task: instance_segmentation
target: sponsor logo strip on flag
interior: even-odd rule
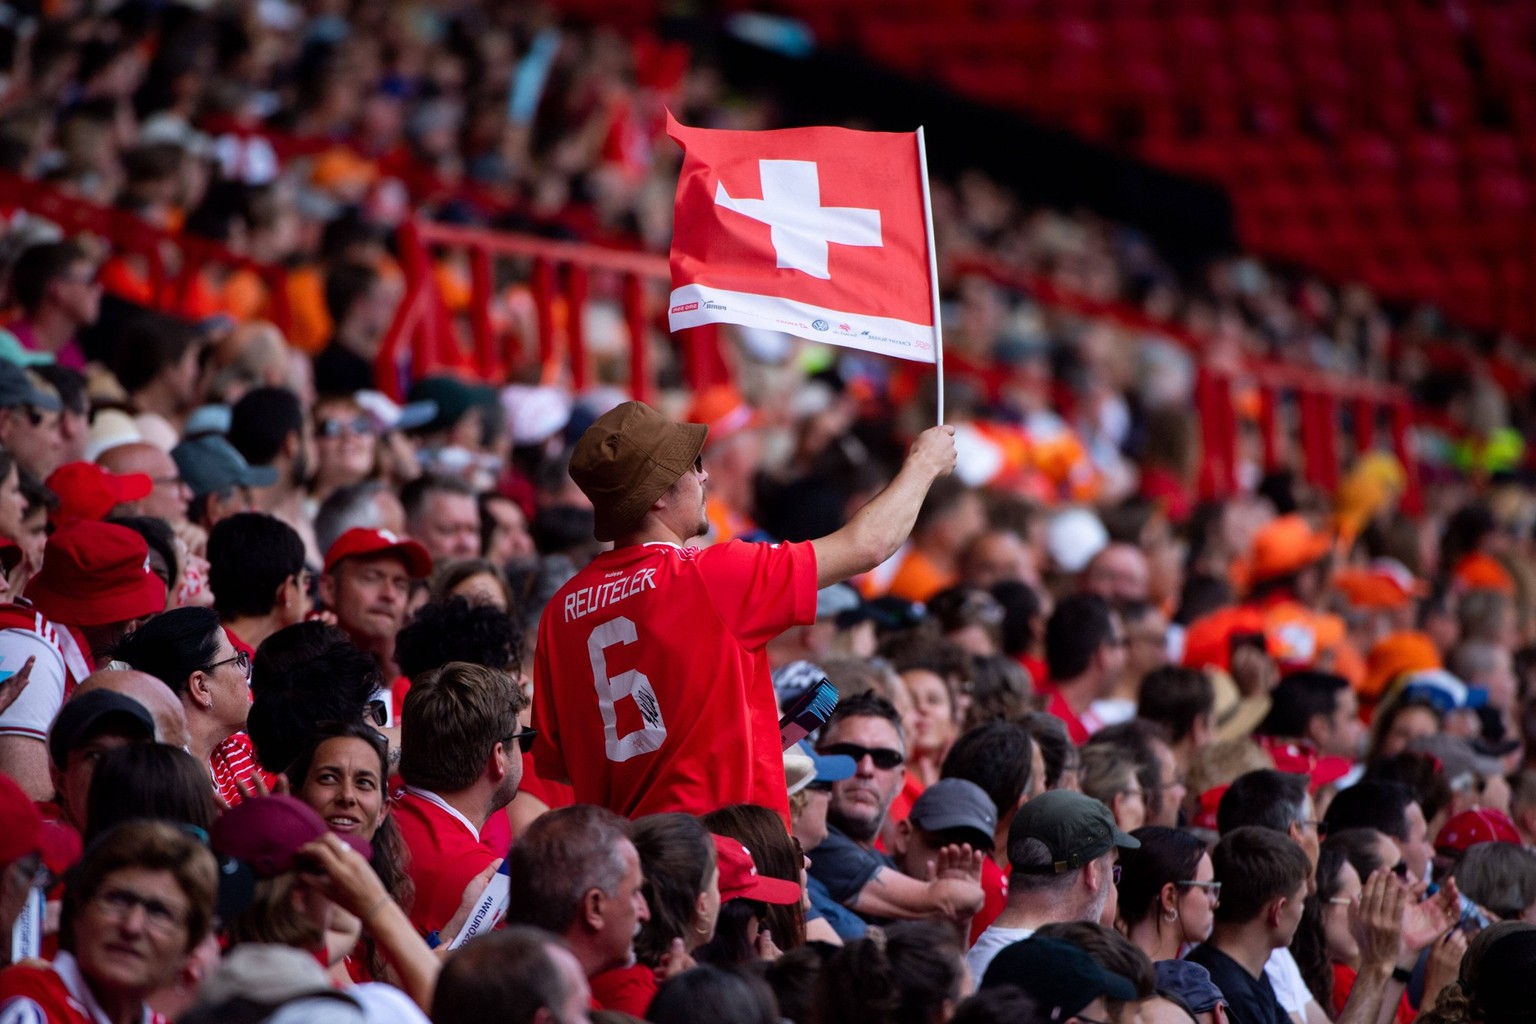
[[[924,179],[916,133],[874,133],[835,128],[810,128],[757,132],[684,128],[669,116],[668,131],[686,150],[676,196],[669,323],[672,330],[718,322],[778,330],[813,340],[929,363],[937,361],[939,340],[932,297]]]

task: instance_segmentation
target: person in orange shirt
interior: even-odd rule
[[[959,582],[960,560],[969,546],[986,527],[984,506],[977,492],[954,478],[942,478],[930,490],[917,516],[908,547],[887,590],[888,595],[914,601],[925,601],[938,592]]]
[[[1255,538],[1249,566],[1249,594],[1244,604],[1261,610],[1268,644],[1282,670],[1313,668],[1338,673],[1357,685],[1365,677],[1365,664],[1359,653],[1347,640],[1344,622],[1337,616],[1319,611],[1326,597],[1331,568],[1332,538],[1314,531],[1303,517],[1292,514],[1277,518],[1259,530]]]

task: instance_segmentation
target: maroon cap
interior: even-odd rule
[[[59,497],[59,505],[52,515],[55,526],[62,526],[78,520],[100,521],[106,518],[117,505],[146,497],[153,489],[153,480],[145,473],[116,474],[90,462],[72,462],[59,467],[46,479],[46,487]]]
[[[799,903],[802,897],[802,891],[798,883],[760,874],[750,851],[736,839],[713,833],[713,839],[716,847],[720,898],[722,903],[734,899],[752,899],[771,904],[788,905]]]
[[[397,554],[402,558],[411,577],[415,579],[423,579],[430,575],[432,568],[432,557],[421,544],[407,537],[401,537],[388,530],[355,527],[346,531],[332,545],[325,557],[324,571],[328,573],[341,561],[349,557],[391,553]]]
[[[283,794],[245,800],[224,813],[214,824],[210,838],[213,852],[247,863],[259,878],[269,878],[293,869],[303,846],[332,832],[315,810],[298,799]],[[372,846],[367,840],[357,836],[336,834],[366,859],[372,858]]]
[[[61,527],[47,539],[42,570],[29,582],[24,595],[52,622],[72,626],[93,626],[124,622],[164,611],[166,600],[166,585],[150,568],[147,543],[139,533],[120,525],[89,521],[78,521]]]

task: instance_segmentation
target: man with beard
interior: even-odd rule
[[[314,466],[314,441],[312,427],[296,393],[283,387],[260,387],[247,392],[232,408],[228,439],[252,467],[270,467],[276,471],[276,479],[270,485],[251,487],[254,510],[267,513],[285,522],[298,533],[304,544],[306,563],[319,566],[321,557],[310,516],[305,513],[305,484]]]
[[[929,882],[902,874],[892,859],[873,848],[891,803],[904,781],[905,742],[898,712],[884,697],[868,692],[843,699],[822,731],[817,750],[821,755],[844,755],[853,759],[857,769],[852,777],[833,783],[826,838],[811,853],[810,877],[833,899],[872,921],[940,917],[963,923],[981,908],[984,897],[980,882],[983,852],[967,844],[939,849]]]
[[[398,724],[404,697],[411,684],[401,677],[395,659],[395,639],[403,623],[412,579],[425,579],[431,572],[431,558],[419,543],[384,530],[353,528],[342,534],[327,553],[319,588],[320,599],[336,616],[337,624],[358,646],[375,657],[384,679],[393,681],[384,695],[388,727]]]
[[[701,549],[682,546],[707,532],[704,425],[674,423],[641,402],[626,402],[600,417],[583,435],[571,455],[570,476],[592,502],[596,539],[615,543],[556,592],[540,622],[534,670],[535,757],[541,779],[571,781],[577,802],[594,803],[629,817],[665,811],[700,813],[743,801],[769,807],[790,823],[776,702],[765,645],[787,628],[815,621],[817,590],[871,569],[892,555],[907,537],[929,485],[954,467],[953,427],[932,427],[919,436],[894,480],[837,532],[815,541],[777,544],[733,542]]]
[[[528,704],[512,675],[483,666],[452,662],[418,677],[405,703],[400,773],[406,788],[392,813],[409,852],[408,870],[416,889],[410,919],[424,933],[441,929],[455,913],[471,881],[507,851],[492,849],[479,838],[489,818],[511,802],[523,777],[519,714]]]

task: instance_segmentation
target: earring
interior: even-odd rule
[[[1178,913],[1176,909],[1170,909],[1165,912],[1164,918],[1167,922],[1172,923],[1178,921]]]

